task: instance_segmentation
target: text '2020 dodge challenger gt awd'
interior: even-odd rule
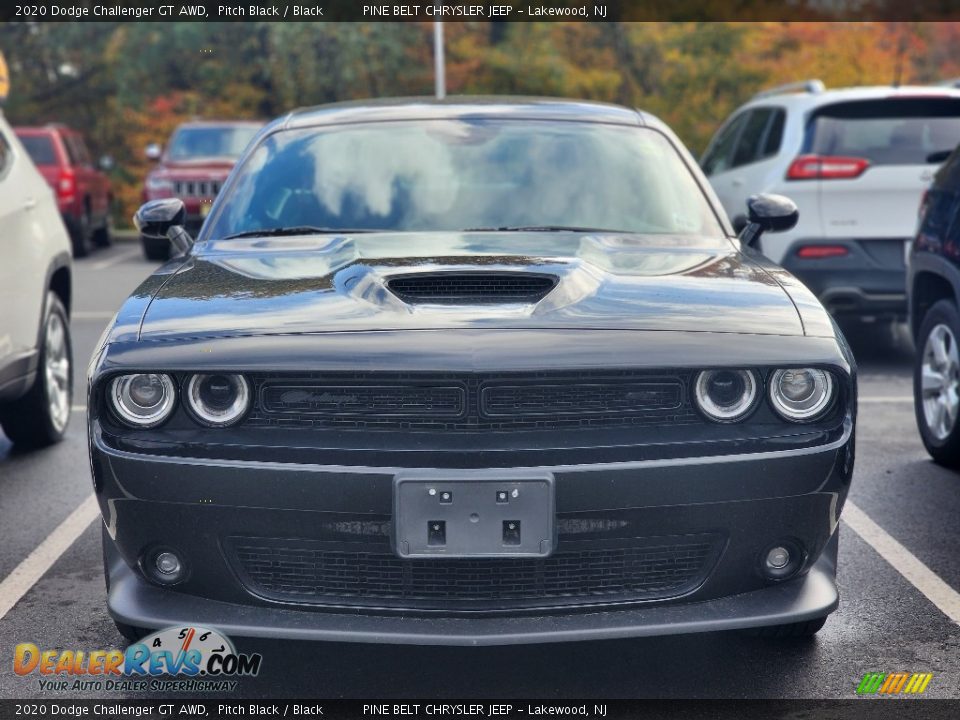
[[[130,295],[94,355],[89,371],[89,440],[96,493],[102,511],[109,611],[124,635],[190,621],[241,636],[410,643],[487,644],[620,637],[745,628],[780,636],[813,635],[836,606],[837,527],[854,465],[855,363],[841,334],[810,291],[751,248],[759,234],[791,227],[797,208],[778,195],[750,198],[750,223],[738,238],[693,160],[666,126],[646,113],[593,103],[493,98],[338,105],[296,112],[263,128],[228,178],[195,242],[183,228],[183,205],[174,198],[146,203],[135,219],[144,235],[170,238],[176,254]]]

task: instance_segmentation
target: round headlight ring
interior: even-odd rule
[[[694,385],[694,397],[699,410],[712,421],[723,423],[733,423],[744,419],[754,409],[758,395],[758,383],[753,371],[742,369],[716,369],[702,371],[697,375]],[[733,397],[725,398],[719,396],[718,389],[723,391],[721,384],[732,385],[735,389]]]
[[[176,388],[171,376],[160,373],[137,373],[117,376],[109,384],[109,397],[111,409],[118,419],[130,426],[140,428],[150,428],[155,427],[166,421],[173,411],[176,399]]]
[[[249,409],[251,396],[248,382],[242,375],[224,373],[194,374],[188,382],[186,392],[187,405],[196,419],[203,424],[213,427],[224,427],[237,423]],[[219,393],[223,397],[217,398],[211,393]]]
[[[773,371],[769,381],[769,393],[771,404],[778,415],[791,422],[810,422],[820,417],[831,407],[834,397],[834,382],[830,372],[817,368],[786,368]],[[803,389],[809,385],[809,392]]]

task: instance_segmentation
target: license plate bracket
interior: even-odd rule
[[[506,471],[488,475],[462,475],[422,471],[418,474],[400,474],[395,477],[393,491],[393,543],[396,554],[402,558],[464,558],[545,557],[552,553],[555,545],[555,492],[553,475],[548,473],[529,476]]]

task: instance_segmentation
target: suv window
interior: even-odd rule
[[[82,139],[77,135],[70,133],[66,133],[61,135],[67,150],[72,165],[77,166],[84,166],[90,164],[90,158]]]
[[[772,120],[768,128],[762,151],[761,158],[771,157],[779,153],[782,144],[786,115],[786,111],[780,108],[775,108]]]
[[[21,135],[19,138],[26,151],[33,161],[35,165],[41,166],[46,165],[59,165],[52,139],[49,135]]]
[[[732,119],[716,138],[709,148],[701,163],[703,171],[708,176],[717,173],[722,172],[731,167],[731,158],[735,144],[746,121],[749,113],[742,113]]]
[[[776,154],[779,150],[782,139],[785,117],[784,109],[771,108],[757,108],[751,111],[749,117],[745,123],[734,153],[731,167],[736,167],[756,162]]]
[[[740,136],[733,156],[732,167],[736,167],[751,163],[758,159],[759,151],[772,113],[771,109],[761,108],[751,111]]]
[[[806,132],[805,152],[823,155],[860,157],[868,160],[875,165],[917,165],[939,163],[942,153],[954,148],[960,135],[960,98],[888,98],[883,100],[854,101],[832,104],[819,108],[811,119]]]

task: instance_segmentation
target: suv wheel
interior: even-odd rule
[[[923,320],[918,337],[914,377],[914,401],[916,418],[922,440],[928,452],[937,463],[951,467],[960,467],[960,424],[957,417],[960,412],[960,350],[956,344],[960,335],[960,316],[954,303],[947,300],[940,300],[928,311]]]
[[[68,226],[74,258],[82,258],[88,256],[91,250],[90,244],[91,240],[90,226],[91,222],[88,212],[85,212],[79,219],[71,222]]]
[[[94,243],[97,247],[108,247],[111,245],[112,241],[110,229],[110,222],[108,218],[105,218],[102,226],[95,231],[92,238]]]
[[[7,436],[16,446],[23,448],[36,448],[54,443],[62,439],[69,421],[72,396],[72,350],[67,313],[59,298],[51,291],[46,298],[46,312],[42,330],[38,370],[34,384],[24,396],[14,401],[0,406],[0,425]]]

